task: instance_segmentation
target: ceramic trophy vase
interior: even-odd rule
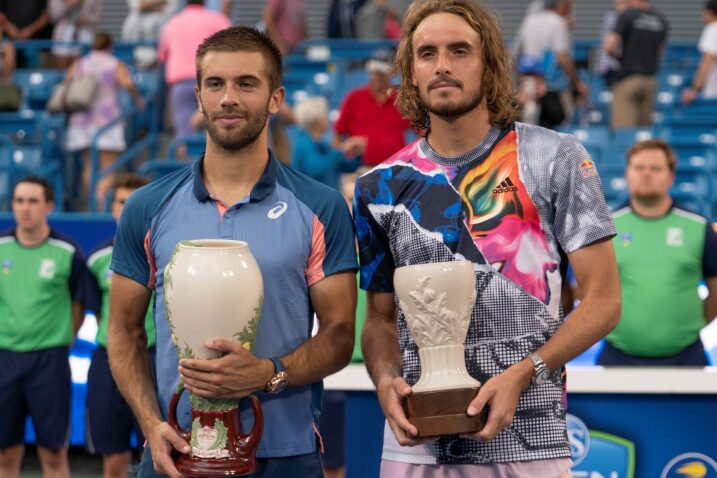
[[[468,406],[478,393],[480,383],[469,375],[465,366],[464,345],[471,318],[472,310],[476,300],[475,277],[472,263],[468,261],[457,261],[408,266],[397,268],[394,274],[394,287],[411,336],[417,345],[421,367],[420,379],[412,386],[413,392],[405,401],[406,418],[419,429],[419,436],[433,436],[456,433],[468,433],[480,430],[485,423],[486,413],[471,417],[466,414]]]
[[[177,244],[164,272],[165,310],[179,358],[216,359],[219,354],[204,347],[206,341],[217,338],[239,341],[248,351],[253,349],[263,302],[263,284],[260,270],[246,243],[238,240],[206,240],[182,241]],[[237,400],[205,398],[190,393],[192,427],[189,431],[182,429],[177,422],[177,405],[184,389],[181,383],[169,403],[168,422],[192,446],[191,454],[180,454],[175,462],[178,471],[186,476],[239,476],[253,473],[257,470],[255,454],[263,431],[263,417],[258,398],[250,396],[254,417],[253,428],[248,434],[242,433]]]

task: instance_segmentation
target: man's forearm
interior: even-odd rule
[[[132,331],[114,326],[110,321],[108,336],[108,352],[112,374],[122,394],[132,409],[144,433],[147,437],[151,428],[162,420],[152,377],[147,348],[147,340],[144,328]]]
[[[362,332],[362,353],[366,367],[374,385],[378,386],[379,382],[386,379],[391,380],[402,375],[401,357],[398,343],[395,323],[391,323],[379,320],[375,320],[367,319],[367,323]]]
[[[606,336],[614,327],[619,319],[620,309],[620,301],[596,300],[587,297],[574,309],[568,318],[548,341],[537,352],[551,370],[556,370]]]
[[[292,352],[280,359],[286,370],[289,386],[301,386],[321,380],[325,377],[342,369],[350,362],[354,343],[354,331],[348,324],[331,324],[322,330],[320,326],[318,334],[306,341]]]

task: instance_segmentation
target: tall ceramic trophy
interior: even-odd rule
[[[421,367],[420,378],[412,388],[413,392],[406,400],[405,409],[408,420],[418,428],[419,436],[433,436],[446,434],[475,432],[482,428],[486,419],[485,412],[472,418],[466,414],[467,407],[477,394],[481,383],[469,375],[465,366],[464,345],[470,322],[472,310],[476,300],[475,279],[472,262],[466,261],[457,261],[408,266],[397,268],[394,274],[394,287],[411,336],[417,345]]]
[[[180,358],[214,359],[219,357],[218,353],[204,347],[205,341],[217,338],[236,340],[249,350],[253,349],[263,302],[263,284],[260,270],[246,243],[232,240],[195,240],[178,242],[164,272],[165,309],[175,345]],[[181,428],[177,421],[177,405],[184,389],[181,382],[170,403],[167,422],[191,445],[191,454],[179,456],[175,463],[179,472],[186,476],[239,476],[256,472],[256,452],[263,430],[263,417],[258,398],[250,395],[255,423],[250,433],[242,434],[239,410],[235,399],[203,398],[190,393],[191,413],[191,429],[187,431]]]

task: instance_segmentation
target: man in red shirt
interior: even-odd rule
[[[370,80],[367,86],[353,90],[347,95],[341,108],[339,118],[335,125],[335,142],[337,147],[349,137],[362,136],[367,139],[367,146],[363,158],[363,165],[372,167],[386,160],[405,145],[405,131],[410,128],[410,122],[402,117],[395,105],[397,91],[391,87],[390,80],[393,67],[391,52],[379,49],[365,65],[370,74]]]

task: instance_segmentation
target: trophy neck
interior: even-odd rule
[[[458,388],[478,387],[481,383],[468,374],[465,364],[465,349],[462,345],[453,345],[419,348],[419,355],[421,366],[421,375],[417,383],[412,387],[414,392],[422,392],[444,390]]]

